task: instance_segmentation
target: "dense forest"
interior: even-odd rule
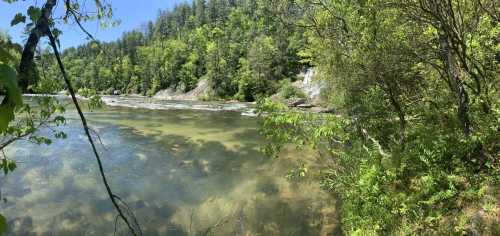
[[[209,99],[236,99],[244,101],[253,101],[258,97],[270,96],[279,89],[280,80],[294,80],[296,76],[308,63],[302,63],[298,54],[306,42],[302,36],[304,29],[278,20],[281,16],[270,7],[270,2],[253,0],[211,1],[198,0],[191,3],[181,4],[170,10],[160,11],[156,21],[149,22],[139,29],[128,32],[115,42],[103,43],[93,42],[74,48],[66,49],[63,54],[65,63],[68,67],[70,76],[74,81],[76,88],[87,88],[110,94],[117,90],[121,93],[149,95],[153,95],[160,90],[170,88],[186,92],[196,87],[199,80],[208,80],[214,89]],[[39,71],[47,71],[43,78],[59,81],[57,64],[47,56],[40,65]],[[62,85],[55,82],[49,92],[57,92],[63,89]],[[49,89],[42,86],[48,82],[40,81],[38,91]]]
[[[159,13],[156,21],[126,33],[116,42],[93,42],[63,51],[63,62],[76,89],[88,89],[107,94],[119,93],[153,95],[163,89],[171,88],[186,92],[196,87],[200,80],[208,80],[214,92],[207,99],[237,99],[243,101],[257,101],[261,122],[260,132],[268,141],[264,149],[266,154],[278,157],[283,150],[291,147],[311,151],[319,156],[317,163],[302,166],[290,171],[290,182],[309,178],[320,183],[323,189],[340,199],[339,216],[343,233],[350,235],[498,235],[500,231],[500,87],[500,6],[496,0],[352,0],[348,1],[338,0],[196,0]],[[322,93],[331,113],[313,113],[289,107],[284,103],[268,98],[297,79],[299,73],[311,67],[317,71],[316,79],[327,83]],[[52,50],[39,50],[36,57],[35,80],[20,82],[25,91],[57,93],[65,88]],[[15,57],[20,57],[20,50],[9,44]]]

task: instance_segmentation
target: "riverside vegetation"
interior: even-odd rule
[[[320,183],[323,189],[340,199],[339,217],[344,235],[500,235],[500,105],[499,101],[500,43],[500,6],[495,0],[351,0],[347,1],[335,0],[196,0],[159,13],[157,20],[125,34],[115,42],[93,42],[63,51],[63,61],[76,88],[99,93],[119,93],[150,95],[169,88],[186,92],[192,90],[202,80],[208,81],[212,90],[206,99],[237,99],[243,101],[257,101],[261,117],[260,132],[269,141],[263,150],[270,156],[278,156],[282,150],[292,147],[316,153],[319,157],[314,165],[302,165],[288,173],[289,181],[313,180]],[[289,84],[297,79],[297,74],[309,67],[315,67],[317,80],[322,80],[326,85],[322,92],[324,105],[335,110],[335,114],[326,113],[316,114],[303,112],[269,97],[277,92],[292,97],[301,95]],[[17,81],[23,91],[53,93],[64,89],[53,54],[50,50],[39,50],[34,76]],[[22,113],[18,92],[10,77],[23,48],[2,39],[2,55],[14,55],[2,59],[2,87],[16,99],[2,101],[1,126],[5,127],[12,117],[3,118],[14,109]],[[7,172],[15,168],[14,162],[5,160],[1,165]],[[3,135],[21,136],[12,129],[0,129]],[[53,106],[45,119],[58,110]]]

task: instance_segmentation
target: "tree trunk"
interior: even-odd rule
[[[406,120],[405,113],[402,108],[401,105],[397,99],[395,94],[394,93],[390,87],[389,90],[389,96],[391,104],[394,108],[395,109],[399,119],[402,139],[404,137],[404,133],[406,126]]]
[[[47,0],[47,1],[42,8],[41,12],[41,16],[37,22],[35,28],[31,31],[27,41],[24,47],[21,60],[19,67],[19,84],[22,89],[26,91],[29,86],[34,84],[34,67],[35,69],[34,60],[33,61],[36,48],[40,40],[45,34],[41,29],[48,27],[49,23],[46,19],[51,19],[52,10],[56,4],[56,0]]]
[[[469,103],[469,98],[463,82],[460,78],[455,59],[453,52],[450,46],[451,39],[447,33],[447,29],[442,29],[439,36],[441,55],[445,67],[447,78],[452,87],[451,86],[452,91],[455,95],[457,102],[458,109],[457,110],[457,115],[459,119],[461,124],[461,128],[466,136],[470,135]]]

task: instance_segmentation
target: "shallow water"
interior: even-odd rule
[[[265,142],[257,132],[257,119],[243,116],[238,112],[224,112],[168,110],[164,111],[113,107],[87,113],[90,124],[100,135],[103,145],[98,145],[103,157],[104,166],[114,192],[126,201],[136,215],[145,235],[252,235],[330,235],[338,228],[334,206],[336,202],[329,195],[321,191],[315,181],[288,182],[284,177],[288,170],[310,160],[304,155],[291,151],[276,159],[265,157],[259,151],[259,147]],[[58,128],[69,134],[66,140],[55,140],[51,146],[39,146],[21,141],[6,150],[7,157],[18,160],[18,168],[14,173],[0,177],[1,197],[7,200],[0,202],[0,212],[8,218],[11,235],[113,235],[116,213],[108,199],[100,178],[95,160],[74,112],[70,110],[66,115],[69,119],[67,125]],[[126,235],[126,228],[120,223],[117,230],[120,235]],[[41,133],[50,133],[47,129]]]
[[[244,102],[228,102],[206,101],[175,100],[164,100],[139,96],[114,96],[104,95],[102,98],[103,102],[109,106],[114,106],[134,108],[142,108],[154,110],[190,110],[213,111],[230,111],[241,112],[242,114],[249,113],[253,113],[254,109],[253,110],[254,105],[252,103]]]

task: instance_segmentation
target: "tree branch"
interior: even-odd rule
[[[60,71],[71,95],[72,100],[78,112],[86,135],[96,158],[101,176],[109,197],[120,216],[134,236],[143,235],[139,225],[136,223],[138,230],[136,231],[131,224],[116,201],[116,196],[112,191],[106,177],[100,156],[96,148],[96,146],[93,140],[85,117],[80,107],[76,97],[75,92],[67,75],[63,64],[60,55],[55,39],[50,29],[51,17],[53,9],[57,2],[56,0],[47,0],[41,11],[42,13],[35,26],[31,32],[24,48],[19,68],[20,73],[19,74],[20,81],[29,81],[29,79],[32,75],[32,70],[34,63],[34,54],[41,37],[48,36],[52,47],[54,51]]]
[[[120,216],[134,236],[142,235],[142,233],[139,226],[139,233],[136,232],[118,204],[107,180],[99,153],[98,152],[95,144],[90,133],[90,129],[88,126],[87,121],[81,109],[77,100],[75,92],[67,75],[59,53],[57,46],[56,41],[49,28],[46,28],[46,33],[49,38],[50,42],[57,60],[59,68],[70,93],[72,100],[76,108],[82,123],[86,135],[91,146],[99,168],[100,174],[102,178],[104,184],[109,197]]]

